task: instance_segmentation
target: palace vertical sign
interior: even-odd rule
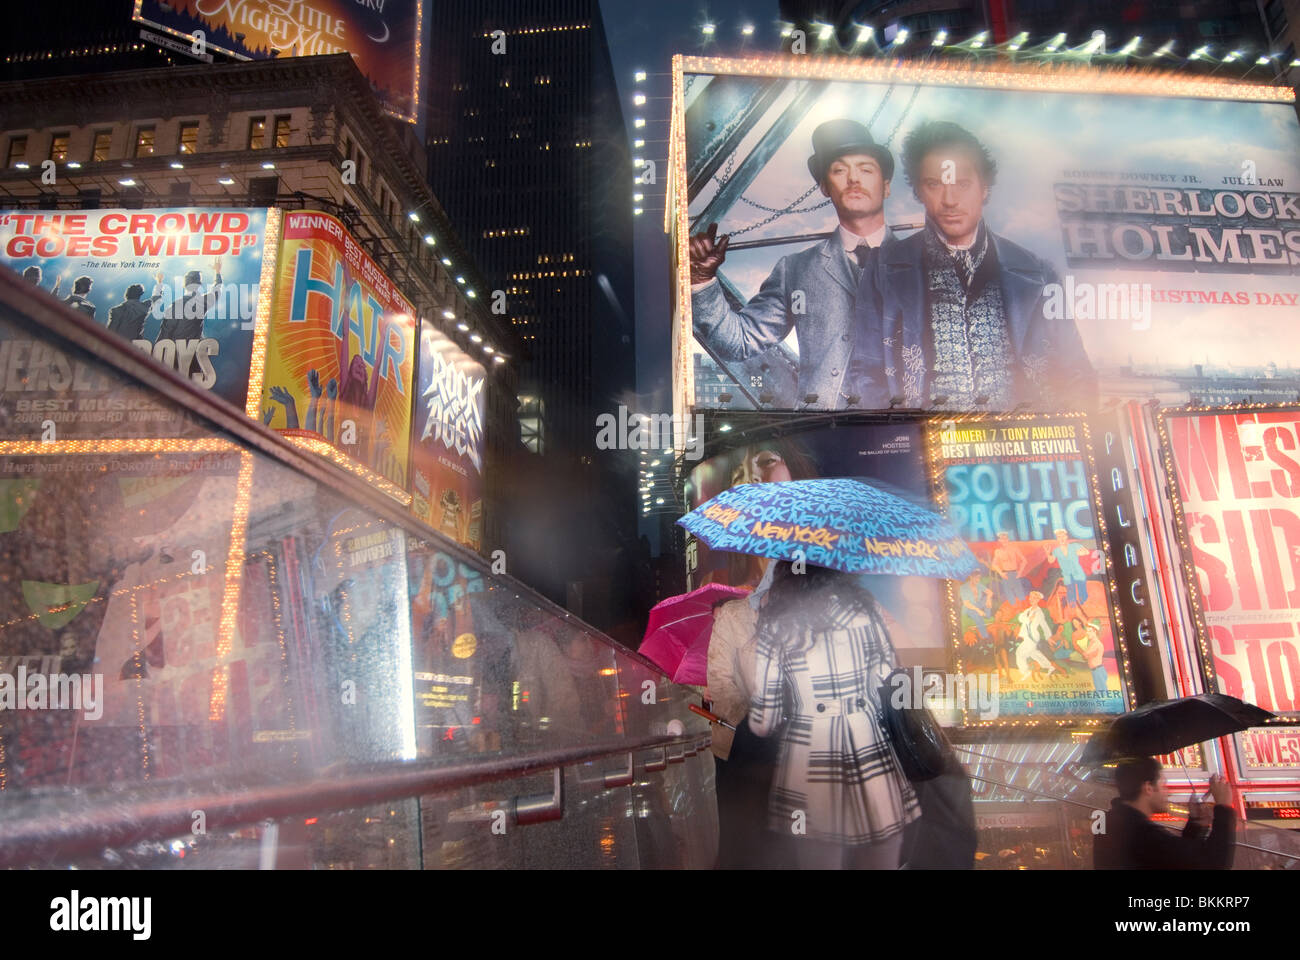
[[[1300,410],[1272,408],[1233,411],[1178,410],[1166,412],[1163,424],[1176,481],[1187,572],[1204,655],[1208,651],[1207,675],[1221,691],[1281,714],[1300,714]]]

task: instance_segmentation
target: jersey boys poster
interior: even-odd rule
[[[1300,410],[1268,409],[1232,412],[1170,411],[1163,420],[1183,517],[1190,570],[1201,615],[1219,691],[1282,714],[1300,717],[1300,638],[1296,633],[1300,603],[1300,414]]]
[[[0,251],[4,264],[69,306],[131,342],[200,387],[243,409],[245,405],[263,260],[267,210],[178,208],[154,210],[0,211]]]
[[[447,336],[426,323],[421,328],[418,389],[415,402],[412,460],[413,513],[451,539],[478,549],[482,542],[485,368],[467,355]]]
[[[262,412],[263,421],[286,436],[324,442],[403,489],[407,486],[415,331],[414,309],[336,218],[316,211],[285,214],[274,309],[268,340]]]
[[[989,412],[1089,410],[1095,398],[1158,398],[1180,402],[1221,394],[1229,380],[1244,394],[1295,393],[1300,383],[1300,339],[1290,334],[1300,297],[1300,130],[1291,89],[1180,78],[1159,79],[1096,69],[1030,75],[874,62],[827,62],[796,56],[768,62],[691,58],[679,61],[673,122],[683,146],[673,151],[678,304],[674,382],[679,405],[719,406],[718,393],[730,394],[727,409],[912,408]]]
[[[948,515],[983,567],[964,581],[949,585],[957,656],[965,673],[997,675],[1001,717],[1118,715],[1124,706],[1104,550],[1099,537],[1086,434],[1081,416],[1056,418],[964,420],[931,427],[931,451]]]

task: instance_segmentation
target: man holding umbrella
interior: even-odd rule
[[[1170,799],[1161,764],[1151,756],[1123,761],[1115,774],[1119,794],[1106,817],[1106,830],[1095,838],[1094,865],[1096,869],[1230,869],[1233,857],[1236,815],[1231,805],[1231,787],[1221,776],[1211,776],[1209,792],[1215,802],[1210,813],[1208,804],[1192,802],[1188,823],[1181,836],[1177,836],[1152,821],[1151,816],[1168,812]]]

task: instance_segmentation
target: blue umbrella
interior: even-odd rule
[[[856,479],[838,478],[743,484],[726,489],[676,521],[711,548],[789,561],[803,558],[808,563],[849,573],[923,576],[944,579],[964,579],[981,567],[950,521],[936,513]]]

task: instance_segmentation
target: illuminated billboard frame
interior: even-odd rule
[[[938,510],[946,515],[948,507],[944,462],[940,449],[943,435],[948,428],[966,423],[1022,423],[1045,420],[1075,422],[1079,425],[1093,514],[1097,525],[1096,540],[1104,560],[1107,609],[1111,619],[1120,684],[1121,701],[1126,712],[1137,706],[1127,641],[1118,604],[1118,589],[1106,526],[1105,513],[1097,477],[1097,468],[1087,415],[1079,411],[1060,414],[965,414],[940,418],[930,417],[923,420],[927,458],[933,500]],[[1106,725],[1122,714],[1099,714],[1073,713],[1066,716],[1047,715],[1002,717],[980,720],[967,706],[963,706],[961,726],[968,729],[976,728],[1092,731]],[[954,672],[965,673],[961,645],[962,634],[958,583],[947,579],[945,586],[945,611]]]
[[[1245,413],[1294,413],[1300,418],[1300,404],[1248,404],[1188,405],[1166,408],[1160,411],[1157,421],[1160,449],[1166,480],[1169,486],[1175,532],[1178,539],[1182,586],[1187,598],[1192,626],[1196,641],[1201,678],[1207,691],[1218,692],[1220,688],[1200,584],[1200,580],[1192,555],[1191,535],[1184,508],[1169,424],[1171,417],[1224,416]],[[1300,711],[1279,714],[1277,721],[1269,721],[1265,726],[1295,726],[1300,718]],[[1244,761],[1244,747],[1239,734],[1234,737],[1238,753]]]
[[[1180,75],[1135,68],[1109,69],[1056,65],[1030,66],[1007,64],[974,65],[954,63],[934,64],[786,55],[735,59],[675,55],[673,60],[667,194],[664,228],[670,237],[670,255],[673,261],[674,311],[672,330],[672,374],[674,415],[687,417],[696,404],[692,346],[694,342],[689,271],[690,222],[687,197],[685,90],[685,74],[908,84],[1051,93],[1101,93],[1280,103],[1295,103],[1295,92],[1287,87]]]

